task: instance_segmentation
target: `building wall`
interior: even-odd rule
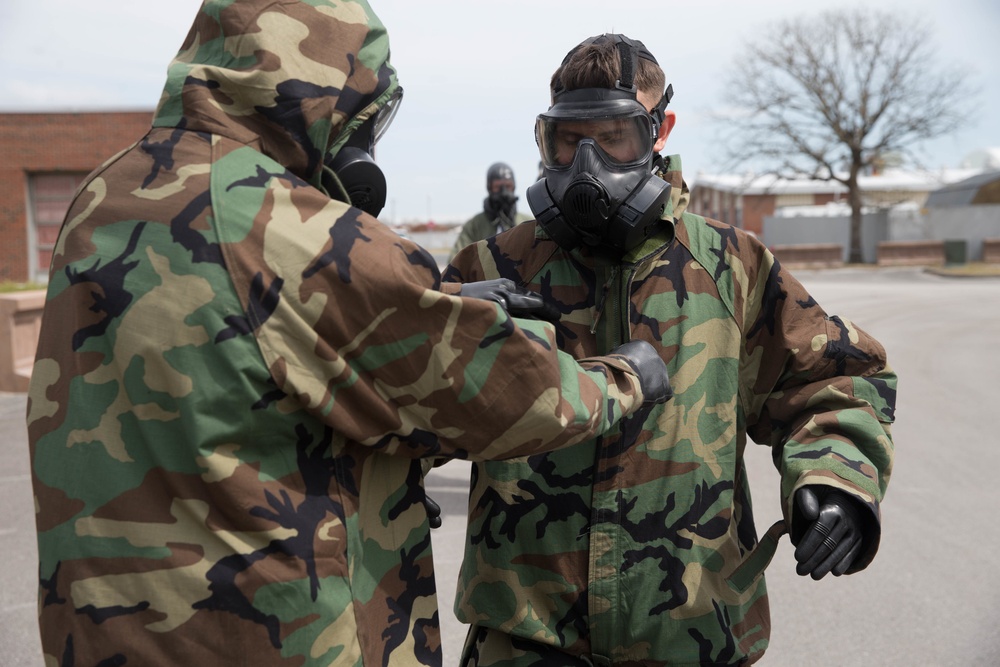
[[[763,232],[763,221],[766,216],[773,215],[776,207],[776,195],[740,194],[714,188],[695,185],[691,194],[690,212],[724,222],[761,236]]]
[[[894,185],[890,179],[863,193],[864,204],[882,209],[879,213],[864,216],[862,246],[863,261],[869,263],[877,262],[877,244],[882,241],[930,241],[965,242],[967,261],[983,261],[983,240],[1000,238],[1000,204],[983,204],[961,207],[921,209],[930,192],[924,187]],[[790,190],[773,194],[738,194],[731,185],[719,186],[710,182],[699,185],[696,181],[692,189],[690,211],[720,220],[754,233],[769,247],[836,243],[844,246],[844,262],[849,258],[849,217],[779,217],[774,215],[785,207],[820,206],[835,202],[846,203],[847,195],[843,192],[814,192]]]
[[[842,246],[844,263],[848,262],[850,249],[850,216],[814,216],[776,217],[768,216],[764,221],[764,232],[762,237],[768,247],[791,245],[804,245],[834,243]],[[881,241],[890,240],[888,211],[881,211],[873,214],[867,214],[862,217],[862,261],[866,263],[875,263],[877,258],[877,244]]]
[[[813,204],[818,206],[840,201],[843,199],[838,193],[817,193],[813,195]]]
[[[152,110],[141,111],[57,113],[0,113],[0,281],[28,282],[31,278],[29,273],[31,246],[29,220],[28,179],[32,174],[89,173],[105,160],[143,136],[150,126]]]
[[[923,206],[929,195],[929,191],[925,190],[882,190],[877,192],[864,192],[862,196],[864,205],[885,208],[897,206],[904,204],[912,204],[916,206]]]
[[[766,218],[785,207],[820,205],[846,200],[846,193],[797,191],[793,193],[754,194],[739,194],[723,188],[696,184],[692,190],[691,211],[737,226],[763,237]],[[899,190],[887,189],[863,193],[864,205],[882,208],[888,208],[904,204],[923,205],[929,195],[927,190]],[[742,205],[742,210],[736,211],[737,201]]]
[[[743,229],[757,235],[758,237],[765,238],[765,228],[764,221],[767,216],[773,215],[776,209],[774,195],[748,195],[743,198],[744,203],[743,218]]]
[[[917,239],[952,241],[965,241],[967,261],[983,261],[983,239],[1000,239],[1000,204],[983,204],[977,205],[927,209],[916,221],[908,221],[910,225],[895,221],[892,228],[894,235],[905,236],[909,239],[915,236],[914,230],[919,230]]]

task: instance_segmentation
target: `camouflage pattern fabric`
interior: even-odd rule
[[[449,261],[463,248],[476,242],[484,240],[497,234],[498,221],[496,216],[492,216],[484,211],[474,216],[464,223],[450,252]],[[519,212],[515,212],[514,226],[531,220],[532,216]]]
[[[844,490],[870,508],[871,538],[853,569],[864,567],[877,551],[879,506],[889,479],[893,456],[890,428],[894,413],[895,379],[880,344],[849,321],[827,314],[762,244],[739,229],[686,212],[689,194],[681,176],[679,157],[671,157],[665,178],[674,186],[665,218],[673,222],[618,262],[560,248],[533,222],[463,250],[445,273],[445,279],[464,281],[506,277],[553,300],[562,311],[557,338],[560,347],[583,359],[632,338],[654,343],[668,366],[675,395],[669,403],[623,420],[613,432],[562,451],[474,465],[466,552],[455,611],[473,629],[466,651],[467,664],[510,667],[533,664],[728,665],[755,662],[767,648],[770,624],[763,570],[785,526],[780,522],[768,532],[766,548],[759,550],[743,456],[748,439],[770,447],[780,475],[785,523],[790,523],[792,494],[802,485],[825,484]]]
[[[46,665],[211,665],[277,666],[441,664],[440,640],[429,530],[424,509],[420,457],[483,458],[531,454],[595,437],[644,400],[635,371],[622,356],[580,361],[556,349],[552,324],[510,319],[497,304],[441,294],[439,273],[429,253],[320,189],[325,154],[336,151],[357,124],[385,105],[398,87],[384,28],[365,2],[232,0],[205,2],[174,62],[150,133],[89,176],[70,208],[55,251],[27,413],[38,529],[40,630]]]

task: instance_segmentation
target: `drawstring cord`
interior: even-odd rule
[[[322,166],[320,182],[317,188],[324,192],[329,198],[351,204],[351,199],[334,170],[325,163]]]

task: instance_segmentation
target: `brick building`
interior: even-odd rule
[[[114,154],[127,147],[146,133],[152,120],[152,110],[137,111],[40,113],[0,113],[0,282],[45,282],[52,250],[63,218],[77,187],[86,175]]]
[[[769,175],[762,176],[727,174],[719,175],[699,174],[692,181],[690,210],[746,230],[760,236],[764,235],[764,219],[779,214],[782,208],[817,207],[838,203],[847,204],[847,188],[839,182],[807,179],[790,180]],[[909,171],[894,169],[871,175],[858,176],[864,206],[885,209],[906,204],[922,207],[930,192],[978,173],[980,168],[961,168],[933,171]]]

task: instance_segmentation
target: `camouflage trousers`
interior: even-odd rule
[[[470,628],[463,650],[460,667],[612,667],[661,667],[675,663],[664,663],[657,661],[643,661],[611,662],[606,659],[591,659],[585,656],[575,656],[546,645],[510,635],[495,629],[474,625]],[[749,662],[743,661],[738,665],[749,665]]]
[[[549,646],[524,639],[487,627],[473,625],[468,633],[460,663],[461,667],[590,667],[594,664],[589,660],[571,655]]]

